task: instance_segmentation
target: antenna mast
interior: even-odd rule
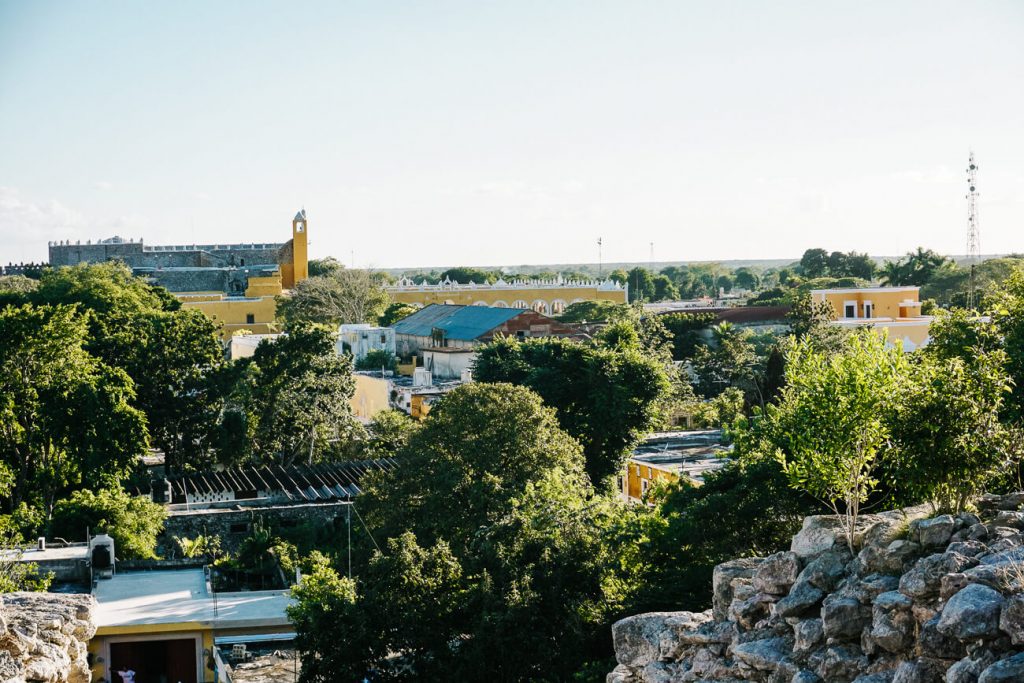
[[[977,214],[977,195],[978,197],[976,178],[977,167],[972,150],[969,155],[969,164],[967,170],[967,179],[969,191],[966,197],[968,204],[968,231],[967,254],[970,265],[970,278],[968,300],[968,307],[973,308],[976,303],[976,285],[975,274],[976,266],[980,261],[980,244]]]
[[[597,240],[598,251],[599,255],[599,279],[603,279],[603,267],[602,250],[602,246],[603,242],[601,236]]]

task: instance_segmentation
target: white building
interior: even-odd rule
[[[346,351],[352,354],[355,362],[365,358],[370,351],[384,351],[395,356],[395,331],[391,328],[377,327],[366,324],[341,324],[339,330],[337,348],[339,354]]]

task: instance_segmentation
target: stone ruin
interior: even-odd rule
[[[755,681],[775,683],[927,683],[1000,683],[1024,680],[1024,510],[1024,492],[1002,496],[986,495],[978,503],[978,512],[927,518],[927,507],[863,516],[855,539],[856,555],[851,554],[835,516],[807,517],[788,551],[761,558],[738,559],[718,565],[713,572],[713,608],[704,612],[661,612],[631,616],[612,625],[617,667],[607,677],[607,683],[665,683],[677,681]]]
[[[96,629],[93,619],[95,600],[91,595],[17,592],[0,595],[0,683],[88,683],[91,677],[87,656],[86,643],[94,636]]]

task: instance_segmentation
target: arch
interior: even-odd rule
[[[548,314],[550,311],[550,307],[547,301],[537,299],[533,302],[530,307],[533,310],[538,313],[544,314]]]
[[[520,299],[512,302],[511,306],[512,308],[527,309],[529,308],[526,301]]]
[[[473,303],[473,306],[486,306],[490,305],[487,302],[483,301],[477,301]]]
[[[443,303],[445,305],[454,305],[455,303],[454,301],[450,299],[446,299]]]
[[[507,303],[503,300],[498,300],[493,303],[493,307],[500,308],[507,308],[509,307]]]
[[[580,298],[574,298],[570,303],[572,304],[581,303],[585,301],[584,299]]]
[[[558,315],[563,314],[567,305],[565,301],[561,299],[557,299],[551,302],[551,313],[554,315]]]

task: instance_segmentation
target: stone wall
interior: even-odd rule
[[[343,501],[326,503],[269,506],[261,507],[256,506],[239,509],[210,509],[186,511],[171,511],[166,520],[164,530],[160,536],[158,553],[171,558],[179,551],[173,537],[185,537],[193,539],[200,535],[221,537],[221,548],[230,552],[237,550],[238,544],[250,534],[254,524],[259,522],[272,528],[286,530],[306,522],[312,522],[321,526],[329,526],[345,523],[346,505]]]
[[[717,566],[713,576],[713,606],[705,612],[666,612],[637,615],[615,623],[612,630],[618,666],[607,678],[608,683],[687,681],[718,681],[902,683],[992,683],[1024,680],[1024,493],[986,497],[978,503],[979,513],[926,518],[921,508],[864,517],[855,540],[856,555],[849,552],[835,517],[808,517],[789,550],[764,558],[739,559]]]
[[[90,679],[86,644],[95,634],[96,628],[93,621],[94,598],[89,595],[73,595],[22,592],[4,594],[0,600],[0,680],[4,683],[21,683],[27,681],[51,683],[87,683]]]

